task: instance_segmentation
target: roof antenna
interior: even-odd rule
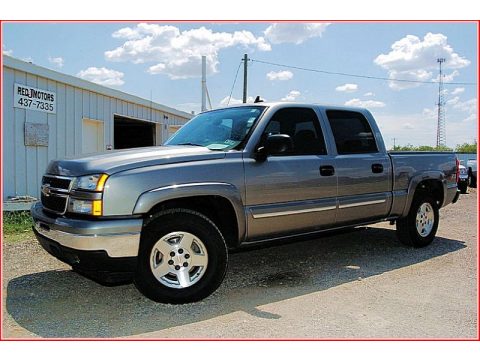
[[[263,102],[265,101],[259,97],[261,96],[256,96],[255,101],[254,99],[254,103],[258,103]]]

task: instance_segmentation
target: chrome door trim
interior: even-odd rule
[[[324,211],[335,210],[337,206],[323,206],[325,207],[320,207],[305,209],[297,210],[283,211],[264,213],[256,214],[251,211],[252,213],[253,218],[256,219],[274,217],[290,215],[303,214],[301,213],[319,212]]]
[[[375,200],[359,202],[349,204],[339,205],[339,209],[341,209],[355,207],[369,205],[380,204],[386,202],[386,199],[383,199],[379,200]]]

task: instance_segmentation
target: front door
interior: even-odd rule
[[[337,182],[335,171],[328,171],[334,168],[333,158],[327,154],[323,133],[318,117],[312,108],[282,108],[273,115],[263,133],[263,140],[269,134],[288,134],[293,141],[293,150],[289,153],[278,155],[271,155],[264,161],[258,161],[250,158],[245,160],[247,217],[248,225],[248,238],[252,240],[258,240],[302,232],[314,231],[335,223]]]

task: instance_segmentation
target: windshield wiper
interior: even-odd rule
[[[186,145],[195,146],[204,147],[204,145],[197,144],[195,143],[188,142],[184,143],[180,143],[175,145]]]

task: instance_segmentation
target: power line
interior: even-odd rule
[[[228,100],[227,105],[228,106],[231,99],[236,82],[240,67],[241,67],[243,61],[242,59],[239,63],[235,76],[231,90]]]
[[[393,79],[384,77],[380,77],[365,75],[354,74],[341,72],[337,72],[315,69],[296,66],[276,63],[259,60],[253,59],[249,59],[253,62],[256,62],[275,66],[313,72],[331,75],[338,75],[358,78],[362,78],[376,80],[390,81],[410,83],[433,84],[437,84],[439,81],[425,81],[417,80],[397,79]],[[461,82],[449,82],[443,84],[448,85],[477,85],[477,83]]]

